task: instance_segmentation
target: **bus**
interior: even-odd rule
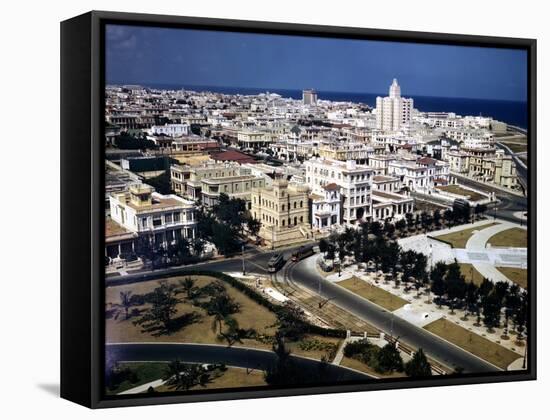
[[[296,262],[301,260],[314,254],[314,247],[313,245],[310,245],[306,246],[301,246],[297,251],[292,254],[292,261]]]
[[[273,273],[277,272],[280,268],[284,265],[285,261],[283,257],[283,254],[274,254],[270,259],[268,262],[268,272]]]

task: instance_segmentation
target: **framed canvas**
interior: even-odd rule
[[[92,408],[529,380],[536,379],[536,160],[536,40],[106,12],[92,12],[61,22],[61,397]]]

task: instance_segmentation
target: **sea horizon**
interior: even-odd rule
[[[489,117],[527,130],[527,101],[521,101],[505,99],[493,99],[458,97],[418,95],[410,95],[404,94],[401,96],[414,99],[414,107],[421,112],[452,112],[461,116],[480,116]],[[177,83],[146,83],[124,82],[109,82],[105,85],[132,85],[161,90],[190,90],[200,92],[208,92],[235,95],[257,95],[263,93],[274,93],[286,98],[298,100],[302,98],[302,89],[292,89],[220,86],[212,85],[188,85]],[[319,90],[309,87],[303,89],[314,89],[317,93],[319,100],[328,100],[336,102],[348,102],[364,104],[374,108],[377,96],[387,97],[387,93],[377,93],[367,92],[361,93]]]

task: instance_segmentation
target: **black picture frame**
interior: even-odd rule
[[[88,407],[95,408],[298,395],[501,382],[531,380],[536,379],[536,113],[536,40],[495,37],[280,23],[95,11],[61,22],[61,397]],[[174,394],[109,398],[103,395],[104,340],[104,286],[105,280],[103,258],[104,224],[104,140],[104,25],[110,23],[129,25],[206,29],[212,30],[377,40],[501,48],[524,49],[528,55],[528,157],[529,161],[528,182],[528,286],[530,294],[528,349],[528,367],[525,371],[433,377],[428,379],[382,380],[370,383],[275,389],[249,389],[180,395]]]

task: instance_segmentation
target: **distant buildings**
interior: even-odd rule
[[[376,109],[377,129],[387,131],[397,131],[411,120],[411,116],[413,108],[413,99],[401,97],[401,91],[396,79],[394,79],[389,89],[389,97],[376,97]]]
[[[302,91],[302,100],[304,105],[316,105],[317,103],[318,96],[316,91],[312,89],[307,89]]]
[[[149,130],[150,135],[164,135],[172,137],[176,137],[189,135],[189,124],[165,124],[163,125],[153,125]]]

